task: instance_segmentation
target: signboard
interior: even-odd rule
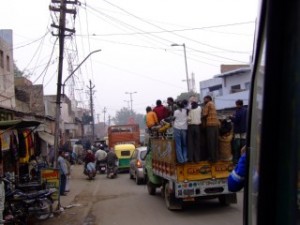
[[[52,196],[53,200],[58,200],[58,194],[60,182],[60,177],[59,170],[57,169],[48,168],[46,169],[41,169],[41,182],[46,182],[46,187],[49,188],[56,188],[57,190]]]

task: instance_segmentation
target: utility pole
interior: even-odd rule
[[[70,33],[69,35],[71,35],[76,31],[73,29],[69,29],[65,27],[66,21],[66,13],[76,14],[76,10],[71,9],[67,9],[66,4],[77,4],[77,0],[76,1],[56,0],[52,0],[52,3],[60,3],[60,7],[51,6],[50,4],[49,8],[51,11],[60,12],[59,24],[58,26],[53,23],[51,26],[58,29],[58,34],[52,34],[59,37],[59,55],[58,72],[57,89],[56,102],[55,129],[54,150],[54,154],[55,160],[54,167],[57,168],[57,163],[59,144],[59,137],[60,131],[59,127],[61,110],[60,111],[61,98],[62,76],[63,72],[64,46],[64,40],[66,35],[65,33],[66,31]]]
[[[106,121],[106,111],[107,113],[106,108],[105,106],[103,110],[104,118],[104,127],[105,129]]]
[[[66,25],[66,13],[70,13],[74,15],[75,17],[76,11],[75,9],[67,9],[66,4],[77,4],[77,0],[73,1],[61,0],[52,0],[53,5],[54,4],[61,4],[59,5],[61,6],[57,7],[50,5],[49,7],[50,11],[55,11],[60,13],[59,24],[58,26],[53,23],[51,26],[58,29],[58,34],[51,33],[55,36],[59,36],[59,52],[58,75],[57,85],[56,104],[55,127],[54,151],[54,167],[58,169],[58,161],[57,163],[58,155],[59,143],[60,127],[59,129],[60,122],[61,108],[60,110],[61,100],[62,77],[63,73],[64,45],[64,41],[66,34],[65,32],[69,32],[69,36],[71,36],[75,31],[74,29],[70,29],[66,28],[65,23]],[[60,193],[58,196],[58,203],[57,208],[59,209],[61,207],[60,202]]]
[[[90,79],[90,86],[86,87],[89,89],[90,97],[90,107],[92,122],[92,143],[94,142],[95,138],[94,120],[94,114],[93,99],[93,90],[95,87],[95,85],[92,86],[92,83]]]
[[[108,115],[108,126],[110,126],[111,122],[111,117],[112,116]]]
[[[100,114],[98,112],[97,117],[98,123],[100,123]]]
[[[133,109],[132,104],[133,106],[133,100],[132,95],[138,93],[136,91],[134,92],[125,92],[125,94],[129,94],[130,96],[130,107],[131,113],[133,116]]]

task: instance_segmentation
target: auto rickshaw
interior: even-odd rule
[[[119,164],[118,166],[119,170],[129,170],[130,166],[130,159],[135,149],[135,145],[131,144],[118,144],[114,146],[115,155],[116,154],[119,160]]]

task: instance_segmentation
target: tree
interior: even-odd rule
[[[133,122],[139,124],[140,129],[144,129],[145,128],[144,115],[142,114],[138,114],[135,112],[133,111],[131,114],[131,110],[127,109],[129,108],[124,107],[119,111],[116,112],[116,116],[112,119],[116,125],[120,125],[127,124],[131,122]]]
[[[195,96],[198,101],[200,101],[200,94],[193,92],[186,92],[182,93],[178,96],[177,97],[176,101],[181,101],[185,99],[188,100],[191,96]]]
[[[17,66],[15,62],[13,63],[14,69],[14,76],[17,77],[22,77],[24,75],[23,71],[20,70]]]
[[[14,61],[13,65],[14,69],[14,76],[17,77],[29,77],[30,75],[30,74],[20,70]]]

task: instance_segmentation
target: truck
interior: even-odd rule
[[[108,129],[108,143],[109,149],[115,148],[114,147],[115,145],[120,144],[132,144],[136,146],[134,147],[138,147],[140,144],[140,132],[139,125],[137,124],[127,124],[123,125],[117,125],[109,126]]]
[[[218,198],[220,203],[223,205],[227,205],[233,203],[237,203],[236,193],[233,193],[228,190],[227,179],[234,166],[233,161],[217,161],[215,164],[208,161],[201,161],[198,163],[191,163],[189,162],[182,164],[177,163],[176,155],[175,142],[172,137],[167,137],[163,138],[159,137],[150,137],[148,145],[148,151],[145,160],[145,166],[144,170],[148,193],[155,196],[157,188],[161,188],[161,193],[165,200],[166,207],[170,210],[180,210],[186,202],[196,202],[202,199]]]

